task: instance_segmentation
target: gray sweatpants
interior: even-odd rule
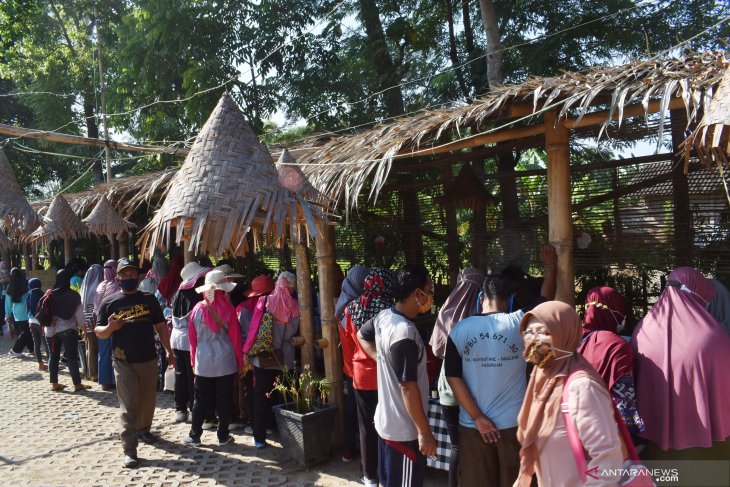
[[[157,367],[156,360],[139,363],[130,363],[114,359],[113,364],[115,375],[117,393],[120,405],[120,416],[122,429],[120,435],[123,448],[125,454],[135,456],[138,443],[138,435],[150,431],[156,403]]]

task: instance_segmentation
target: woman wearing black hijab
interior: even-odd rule
[[[78,331],[84,326],[84,315],[79,293],[70,288],[70,281],[73,275],[70,271],[64,269],[57,271],[55,284],[50,297],[54,316],[54,325],[45,328],[51,350],[49,364],[50,380],[53,392],[63,390],[66,386],[58,383],[58,375],[59,363],[62,347],[67,361],[67,365],[76,391],[83,391],[91,387],[82,384],[79,369],[78,340]]]

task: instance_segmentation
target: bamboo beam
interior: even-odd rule
[[[600,125],[604,123],[608,118],[610,111],[601,111],[587,114],[579,122],[577,117],[567,117],[564,124],[570,129]],[[643,115],[646,113],[654,113],[659,112],[661,105],[661,100],[653,100],[648,103],[647,109],[640,103],[625,106],[623,110],[623,119]],[[672,98],[669,103],[669,110],[675,109],[684,108],[684,101],[680,98]],[[618,120],[619,114],[619,110],[615,109],[613,114],[611,120]]]
[[[555,299],[572,305],[575,304],[575,290],[573,262],[571,192],[571,182],[569,144],[569,131],[563,121],[557,121],[557,113],[553,111],[546,113],[544,122],[547,152],[548,211],[549,219],[549,242],[556,247],[558,256],[557,275],[557,290]]]
[[[118,244],[117,244],[115,236],[112,234],[108,234],[107,238],[109,242],[109,259],[116,260],[118,259]]]
[[[316,239],[320,301],[320,312],[323,337],[330,345],[323,349],[326,376],[332,381],[332,392],[330,399],[338,407],[338,421],[336,421],[334,434],[335,444],[340,445],[342,438],[344,396],[343,389],[343,382],[342,359],[339,346],[337,346],[339,338],[339,328],[335,315],[335,299],[337,292],[334,285],[335,281],[335,242],[334,227],[325,223],[318,223],[318,230],[319,235]]]
[[[299,333],[304,340],[304,343],[301,348],[301,358],[303,367],[308,365],[313,369],[315,364],[314,335],[313,314],[312,291],[311,272],[309,258],[309,251],[306,240],[303,238],[295,244],[296,263],[297,269],[298,306],[300,315],[300,320]]]

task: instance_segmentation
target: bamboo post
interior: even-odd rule
[[[300,314],[300,325],[299,332],[305,343],[301,346],[301,358],[303,366],[309,365],[313,369],[315,363],[312,291],[311,273],[309,259],[309,251],[306,239],[302,237],[299,241],[295,243],[296,262],[297,270],[298,305]]]
[[[70,262],[73,257],[73,241],[70,237],[66,237],[63,239],[64,243],[64,263],[67,264]]]
[[[343,385],[342,358],[338,344],[339,336],[338,324],[335,315],[335,277],[334,266],[336,265],[335,258],[334,227],[325,223],[318,223],[318,229],[319,235],[316,239],[316,246],[318,269],[321,325],[323,338],[330,344],[324,350],[325,375],[332,381],[332,392],[330,399],[338,408],[338,420],[335,427],[334,436],[335,445],[340,445],[342,439],[343,407],[344,402]]]
[[[449,282],[450,286],[455,286],[459,271],[460,263],[460,244],[458,231],[456,207],[452,200],[447,200],[444,205],[446,221],[448,272]],[[442,177],[444,190],[452,184],[453,177],[451,165],[442,167]]]
[[[575,289],[573,264],[571,182],[569,142],[569,132],[563,121],[557,121],[556,111],[546,112],[545,119],[545,134],[547,154],[548,217],[549,221],[549,241],[556,247],[558,256],[557,275],[557,290],[555,299],[572,305],[575,304]]]
[[[129,236],[128,232],[123,232],[118,235],[119,258],[124,258],[129,256],[129,250],[128,246],[129,242]]]
[[[39,259],[38,254],[38,247],[37,243],[35,243],[31,245],[32,261],[32,270],[42,270]]]
[[[108,234],[107,238],[109,242],[109,259],[113,260],[117,260],[118,258],[118,247],[116,241],[116,240],[113,234]]]
[[[34,270],[33,267],[31,258],[30,253],[29,245],[25,242],[22,246],[23,253],[23,257],[26,271],[30,271]]]

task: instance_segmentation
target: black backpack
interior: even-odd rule
[[[51,296],[53,290],[48,289],[44,295],[40,299],[37,305],[35,317],[41,326],[46,327],[54,326],[55,320],[54,311]]]

